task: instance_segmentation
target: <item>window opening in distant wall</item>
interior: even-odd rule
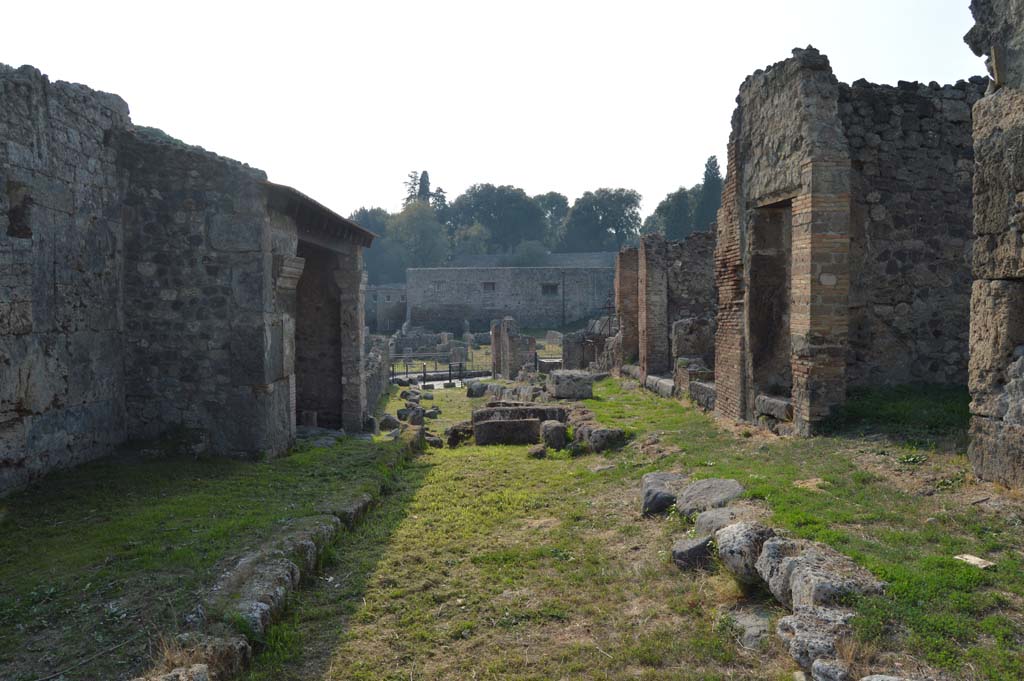
[[[547,284],[542,284],[541,289],[542,295],[547,296],[554,296],[558,295],[559,285],[554,283],[549,283]]]
[[[496,287],[495,282],[483,282],[482,285],[483,291],[488,292],[494,292]]]
[[[391,296],[389,295],[385,295],[385,302],[391,302]]]
[[[8,220],[7,235],[14,238],[32,238],[32,233],[29,218],[33,201],[27,194],[26,188],[18,183],[8,181],[6,187],[8,209],[7,216]]]

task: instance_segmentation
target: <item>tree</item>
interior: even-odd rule
[[[447,200],[446,193],[440,186],[430,194],[429,202],[432,207],[439,222],[446,227],[450,238],[454,235],[451,227],[451,221],[450,206]]]
[[[449,255],[449,242],[443,226],[437,219],[432,208],[428,204],[413,200],[401,213],[391,216],[387,224],[387,237],[400,245],[403,250],[403,260],[405,267],[434,267],[444,264]]]
[[[429,203],[432,196],[430,189],[430,181],[428,172],[425,170],[420,174],[418,183],[417,198],[418,200],[424,202]]]
[[[413,170],[408,173],[406,181],[404,182],[406,195],[402,206],[407,206],[414,201],[418,200],[419,192],[420,172]]]
[[[579,252],[605,250],[617,250],[627,243],[634,241],[638,238],[641,223],[639,209],[641,197],[635,190],[602,188],[594,192],[587,192],[575,201],[566,220],[566,227],[561,250],[565,252]]]
[[[693,212],[693,225],[695,230],[702,231],[711,229],[717,218],[717,212],[721,205],[721,197],[723,182],[718,163],[717,157],[713,155],[708,158],[705,167],[702,187]]]
[[[535,267],[544,262],[548,254],[548,250],[543,243],[536,241],[522,241],[511,251],[501,259],[501,265],[508,267],[526,267],[533,266]]]
[[[486,227],[479,223],[474,223],[471,225],[461,226],[455,230],[452,239],[452,249],[460,254],[479,255],[487,254],[490,241],[490,235]]]
[[[403,282],[405,278],[405,265],[401,246],[388,236],[388,222],[391,217],[384,209],[363,207],[352,213],[348,219],[378,235],[372,246],[364,252],[364,265],[368,275],[369,284],[377,284]]]
[[[524,240],[541,241],[545,237],[546,222],[544,213],[540,206],[521,189],[507,185],[477,184],[470,187],[451,204],[451,220],[454,228],[479,223],[486,228],[491,238],[489,251],[499,253],[507,252]]]
[[[561,242],[564,233],[565,221],[569,211],[569,205],[567,197],[557,192],[553,191],[535,196],[533,198],[544,213],[546,225],[545,229],[544,244],[551,248],[556,248]]]
[[[659,203],[652,216],[660,228],[659,231],[669,239],[676,240],[684,239],[693,231],[692,204],[691,192],[682,187],[669,194]]]

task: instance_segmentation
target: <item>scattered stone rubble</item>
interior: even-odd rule
[[[682,487],[685,477],[677,473],[648,473],[642,480],[642,512],[647,515],[667,510],[673,503],[682,515],[697,513],[693,535],[676,541],[671,548],[672,560],[684,570],[707,567],[715,556],[739,583],[748,587],[764,584],[780,604],[793,612],[778,621],[776,631],[795,661],[817,681],[850,681],[849,672],[839,658],[838,643],[850,634],[849,622],[855,613],[842,605],[848,596],[881,594],[885,585],[847,557],[820,543],[791,538],[762,523],[764,511],[743,502],[732,505],[744,489],[736,480],[709,479],[697,481]],[[737,617],[737,625],[748,622],[751,628],[743,638],[754,646],[767,625],[763,617]]]

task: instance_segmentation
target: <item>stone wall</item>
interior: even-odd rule
[[[965,384],[967,376],[972,234],[971,186],[974,162],[970,108],[984,93],[984,79],[944,86],[902,82],[896,87],[876,85],[861,81],[839,87],[839,112],[848,141],[852,167],[851,182],[850,265],[851,276],[847,383],[852,386],[917,382]]]
[[[50,470],[102,455],[127,439],[146,439],[186,433],[194,451],[247,456],[284,451],[294,439],[296,396],[305,388],[295,375],[297,291],[306,260],[296,254],[300,243],[331,251],[330,289],[317,289],[317,294],[335,297],[339,324],[331,324],[342,371],[333,377],[344,386],[340,409],[346,427],[361,428],[366,411],[362,333],[361,251],[373,236],[292,189],[268,182],[262,172],[178,141],[159,131],[132,126],[124,101],[77,84],[52,83],[32,67],[0,67],[0,495]]]
[[[636,362],[639,355],[639,304],[638,277],[639,271],[638,248],[628,247],[621,250],[616,259],[615,282],[615,304],[619,327],[619,340],[614,344],[616,356],[611,359],[616,366]]]
[[[368,338],[368,348],[365,355],[364,363],[365,367],[366,395],[368,410],[372,416],[382,397],[388,393],[390,382],[390,360],[388,339],[383,336],[375,335]]]
[[[126,189],[116,164],[116,154],[108,140],[111,131],[128,124],[128,107],[120,98],[68,83],[52,83],[33,67],[13,69],[0,64],[0,492],[22,484],[53,468],[72,465],[101,455],[126,438],[123,353],[124,306],[122,297],[124,233],[120,204]]]
[[[792,58],[751,75],[740,88],[729,147],[729,168],[719,217],[716,268],[719,296],[715,366],[716,410],[731,418],[756,419],[758,395],[791,401],[795,431],[809,434],[845,397],[847,385],[963,381],[966,365],[968,224],[971,211],[970,103],[980,95],[983,78],[944,87],[902,83],[896,88],[859,81],[848,87],[834,79],[827,58],[810,48],[795,51]]]
[[[563,268],[416,268],[407,270],[407,292],[410,320],[413,325],[462,333],[467,319],[472,329],[488,328],[491,319],[513,316],[523,328],[558,328],[566,324],[596,316],[612,299],[614,270],[610,268],[572,268],[572,254],[564,254],[568,265]]]
[[[1024,283],[1024,89],[1024,3],[1020,0],[973,0],[971,7],[977,23],[965,39],[978,56],[988,56],[990,72],[993,77],[992,91],[973,106],[973,129],[976,170],[974,178],[974,228],[973,273],[975,280],[972,288],[969,384],[972,396],[971,440],[968,452],[974,471],[980,478],[1014,486],[1024,485]]]
[[[366,290],[365,301],[365,308],[366,322],[373,333],[389,334],[400,330],[406,318],[407,305],[406,300],[406,290],[403,284],[369,285]]]
[[[642,375],[671,375],[677,355],[710,354],[707,347],[690,347],[683,341],[689,336],[679,335],[679,342],[674,343],[676,323],[687,319],[689,324],[707,324],[715,317],[716,299],[713,260],[716,235],[709,233],[695,233],[682,241],[669,241],[658,235],[648,235],[643,238],[637,254],[637,328],[638,356]],[[626,324],[621,324],[624,340]],[[624,313],[627,318],[631,315],[627,308]],[[629,279],[628,270],[623,279]]]

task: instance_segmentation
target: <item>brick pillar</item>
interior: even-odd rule
[[[816,425],[830,413],[831,409],[845,400],[845,370],[849,305],[849,272],[850,170],[848,161],[807,160],[801,170],[805,192],[792,201],[791,350],[792,354],[794,423],[798,432],[804,435],[813,434]]]
[[[734,132],[728,147],[728,171],[723,189],[723,200],[718,216],[715,252],[715,278],[718,295],[718,304],[714,370],[716,390],[715,412],[733,419],[745,419],[746,405],[745,360],[745,300],[743,246],[740,231],[739,191],[740,193],[737,145],[738,130]]]
[[[622,338],[621,350],[623,363],[627,364],[636,361],[639,353],[638,322],[638,248],[623,248],[616,257],[615,289],[616,313]]]
[[[638,254],[638,353],[641,372],[644,377],[650,374],[666,374],[670,371],[671,353],[667,315],[667,243],[661,235],[648,235],[642,239]]]
[[[501,324],[501,320],[492,320],[490,329],[491,341],[492,373],[494,377],[498,377],[501,373],[502,359]]]
[[[368,412],[367,408],[364,357],[364,325],[362,248],[352,245],[349,252],[338,254],[338,268],[334,273],[334,279],[339,291],[342,385],[342,427],[349,432],[362,432]]]

